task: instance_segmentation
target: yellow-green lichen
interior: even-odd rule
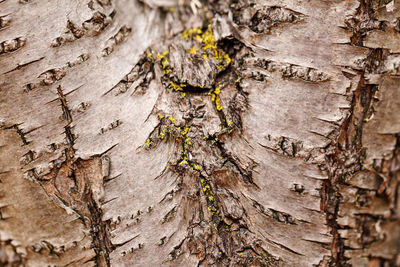
[[[223,109],[221,102],[220,96],[219,96],[221,92],[221,88],[222,87],[218,86],[216,88],[211,90],[209,93],[210,96],[211,94],[211,99],[214,103],[217,110],[220,111]]]
[[[188,29],[183,31],[181,36],[185,41],[194,40],[200,43],[201,48],[203,52],[203,58],[206,62],[210,60],[210,56],[217,61],[217,66],[216,66],[218,70],[223,70],[231,63],[231,59],[229,55],[224,51],[220,47],[219,49],[215,41],[215,37],[213,31],[211,23],[204,32],[198,28],[194,28]],[[188,51],[191,54],[196,54],[198,50],[194,44]]]
[[[197,50],[195,46],[192,47],[192,48],[187,51],[191,54],[196,54]]]
[[[169,63],[168,59],[166,58],[164,58],[161,62],[163,70],[164,70],[168,67]]]
[[[202,33],[202,30],[199,28],[191,28],[186,30],[185,30],[181,33],[181,37],[185,40],[189,40],[195,38],[200,34]]]
[[[163,54],[157,53],[157,57],[158,59],[162,59],[170,53],[168,52],[170,51],[166,50],[162,53]]]
[[[214,196],[214,192],[213,192],[209,183],[204,178],[200,178],[200,184],[202,188],[203,193],[206,198],[207,202],[207,208],[210,212],[212,216],[218,216],[215,218],[219,218],[219,216],[220,212]]]
[[[173,116],[169,116],[168,118],[175,126],[176,124],[176,120]]]
[[[182,84],[182,83],[178,85],[178,84],[172,81],[170,81],[170,86],[169,84],[168,88],[172,88],[175,91],[183,91],[183,88],[186,87],[186,84]]]
[[[212,49],[212,50],[216,51],[217,47],[214,41],[215,38],[213,33],[211,24],[210,24],[207,29],[207,31],[202,34],[200,38],[201,42],[202,40],[203,45],[202,49],[204,50],[208,49]]]
[[[149,137],[146,141],[147,148],[148,147],[150,147],[152,143],[150,138]]]
[[[186,124],[184,128],[184,129],[181,133],[182,136],[186,136],[189,131],[190,131],[190,126],[189,128]],[[190,141],[190,138],[189,139]]]
[[[187,160],[183,160],[179,162],[179,165],[188,165],[188,161]]]

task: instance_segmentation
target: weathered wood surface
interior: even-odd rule
[[[400,199],[399,195],[400,141],[400,5],[398,1],[346,0],[302,1],[291,0],[253,1],[123,0],[71,1],[2,0],[0,8],[0,265],[11,266],[365,266],[400,266]]]

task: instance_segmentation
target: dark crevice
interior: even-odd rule
[[[15,68],[4,73],[1,74],[7,74],[12,72],[23,68],[29,65],[40,61],[46,57],[41,57],[41,58],[34,60],[31,61],[26,63],[16,65],[18,66],[16,67]]]
[[[339,209],[339,205],[342,197],[339,191],[338,185],[345,184],[345,180],[348,175],[362,169],[363,152],[362,143],[363,124],[369,113],[371,108],[374,94],[378,89],[378,85],[366,84],[365,75],[368,73],[377,73],[385,57],[383,49],[372,49],[365,61],[364,69],[360,75],[360,79],[357,88],[353,93],[349,115],[344,121],[340,128],[340,132],[332,149],[327,155],[326,161],[329,167],[324,169],[327,171],[329,179],[324,181],[321,192],[321,208],[326,214],[326,219],[331,231],[333,238],[331,249],[332,257],[330,262],[330,266],[345,266],[348,259],[344,255],[346,251],[343,240],[338,232],[341,228],[337,221]],[[351,164],[348,163],[349,159],[353,160]]]
[[[90,233],[92,237],[93,243],[93,248],[96,254],[96,264],[99,266],[111,266],[110,261],[109,255],[115,248],[111,242],[109,234],[110,225],[110,221],[102,221],[103,212],[94,199],[91,191],[88,195],[88,199],[87,206],[90,213]]]
[[[103,171],[102,158],[103,154],[110,150],[112,147],[101,155],[96,155],[88,160],[83,160],[75,157],[75,152],[74,147],[75,137],[70,126],[73,121],[72,115],[66,98],[61,87],[59,85],[57,89],[62,111],[62,117],[66,122],[64,128],[67,141],[69,146],[64,150],[64,154],[65,160],[61,165],[56,165],[46,177],[39,177],[34,170],[30,170],[32,176],[41,186],[47,194],[61,202],[64,206],[72,209],[79,216],[79,220],[90,230],[90,234],[92,238],[92,247],[96,255],[94,259],[96,266],[111,266],[109,255],[114,248],[110,236],[110,221],[102,221],[103,212],[100,206],[98,196],[94,197],[94,192],[91,187],[96,181],[96,173],[101,173],[102,179],[100,182],[104,184],[104,176]]]
[[[9,127],[6,127],[5,130],[11,129],[15,129],[17,133],[20,137],[22,141],[23,145],[22,143],[23,147],[25,145],[27,145],[31,142],[27,141],[27,140],[25,135],[28,133],[23,132],[21,128],[18,126],[22,124],[16,124]]]
[[[247,183],[254,185],[258,187],[254,182],[252,176],[252,172],[247,170],[242,167],[241,166],[240,161],[230,152],[225,149],[222,142],[218,140],[215,143],[217,147],[221,153],[221,156],[226,159],[224,165],[226,162],[230,162],[237,169],[241,176],[244,182]]]

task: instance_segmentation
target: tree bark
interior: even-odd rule
[[[0,0],[0,266],[322,266],[400,266],[400,2],[396,0],[276,0],[264,1],[236,0],[223,1],[177,0],[96,0],[76,1]]]

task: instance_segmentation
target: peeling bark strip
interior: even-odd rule
[[[173,0],[0,1],[0,265],[15,266],[348,266],[400,266],[400,93],[398,89],[400,82],[400,3],[392,0],[299,1],[295,0],[229,1]]]
[[[48,195],[56,202],[57,202],[68,211],[76,213],[85,226],[90,230],[90,234],[93,240],[92,243],[96,255],[94,260],[98,266],[110,266],[109,254],[112,250],[113,246],[110,241],[109,236],[109,222],[102,220],[102,211],[99,207],[103,194],[103,170],[102,161],[100,157],[95,157],[89,160],[71,159],[67,157],[67,161],[60,166],[53,170],[47,175],[39,179],[38,181]]]
[[[70,126],[73,120],[66,98],[61,87],[57,86],[57,91],[61,105],[63,120],[67,121],[67,125],[64,128],[67,141],[69,148],[65,150],[65,163],[50,172],[50,174],[40,178],[39,182],[45,190],[48,195],[57,201],[61,201],[62,205],[68,210],[74,211],[87,228],[90,229],[90,235],[92,236],[93,248],[96,254],[95,261],[98,266],[110,266],[110,261],[109,254],[112,250],[113,246],[111,243],[109,235],[109,222],[101,220],[103,213],[100,207],[104,194],[103,184],[104,180],[108,175],[108,171],[104,171],[109,167],[109,160],[107,156],[100,157],[96,156],[86,161],[74,158],[75,154],[74,146],[75,142],[75,137]]]

